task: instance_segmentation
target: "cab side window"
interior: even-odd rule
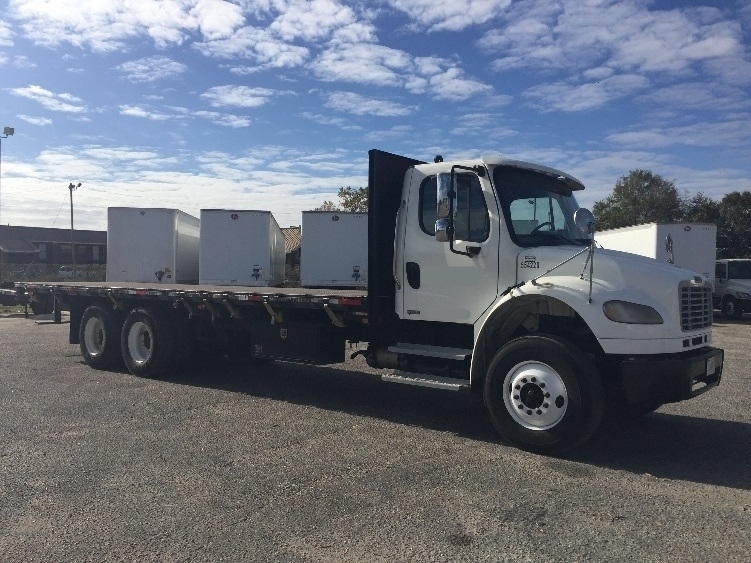
[[[454,219],[455,239],[472,242],[482,242],[488,239],[489,233],[489,215],[484,196],[478,177],[474,174],[456,174],[457,182],[457,191],[454,209]],[[435,236],[437,180],[434,175],[424,180],[420,188],[420,205],[419,220],[421,228],[427,235]]]

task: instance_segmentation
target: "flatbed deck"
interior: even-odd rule
[[[367,324],[367,291],[363,289],[305,288],[295,287],[266,287],[120,282],[16,282],[15,288],[21,298],[30,302],[52,297],[64,308],[68,308],[72,301],[99,299],[110,302],[115,306],[124,301],[169,301],[176,307],[184,307],[192,314],[200,310],[216,308],[233,317],[237,317],[240,310],[249,307],[264,307],[272,317],[277,309],[312,309],[323,310],[334,320],[337,314],[343,314],[349,318],[356,316],[359,322]]]

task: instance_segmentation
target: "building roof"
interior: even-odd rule
[[[63,244],[70,243],[71,235],[70,229],[65,229],[1,225],[0,226],[0,249],[4,252],[37,252],[39,243],[59,243]],[[94,244],[107,245],[107,231],[81,230],[76,229],[74,233],[75,244]]]
[[[282,231],[285,237],[285,253],[289,254],[289,253],[294,251],[300,248],[301,242],[301,230],[299,226],[297,227],[292,227],[282,228]]]

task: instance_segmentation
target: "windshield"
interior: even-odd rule
[[[751,279],[751,261],[728,262],[728,279]]]
[[[522,247],[564,245],[580,245],[589,244],[590,239],[582,234],[576,227],[573,220],[574,212],[579,208],[569,186],[560,180],[543,173],[511,166],[499,166],[494,169],[493,176],[495,185],[498,192],[507,226],[512,240]]]

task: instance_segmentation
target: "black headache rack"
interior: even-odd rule
[[[392,268],[394,256],[395,221],[401,202],[405,174],[409,168],[425,162],[374,149],[369,151],[369,176],[368,223],[368,315],[372,329],[388,323],[395,316],[395,285]]]

